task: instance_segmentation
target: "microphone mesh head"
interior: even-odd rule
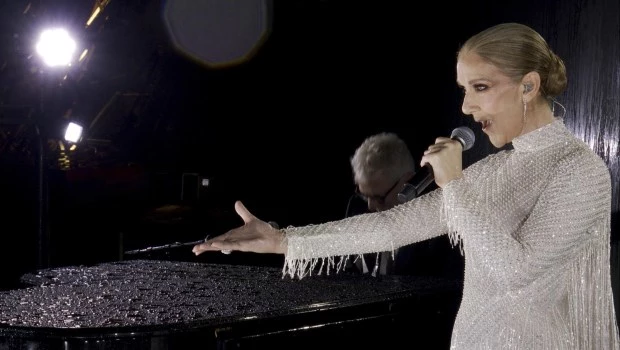
[[[475,141],[475,134],[470,128],[465,126],[460,127],[456,128],[452,131],[451,138],[460,141],[463,146],[463,151],[470,149],[474,145]]]

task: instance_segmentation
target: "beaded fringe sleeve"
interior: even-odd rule
[[[375,252],[392,251],[401,246],[431,238],[446,233],[447,228],[440,218],[441,190],[437,190],[407,203],[395,207],[387,211],[365,214],[317,225],[312,225],[301,227],[289,227],[284,229],[288,245],[283,273],[292,277],[302,278],[308,275],[342,271],[346,265],[348,259],[357,257],[362,254]]]
[[[463,296],[453,330],[451,349],[620,349],[611,285],[610,264],[610,239],[611,187],[609,171],[603,161],[591,151],[587,145],[573,136],[558,117],[555,122],[513,140],[514,150],[498,152],[466,168],[462,178],[451,182],[445,187],[384,212],[362,215],[318,225],[285,228],[288,245],[283,274],[300,278],[310,274],[342,270],[349,257],[364,253],[385,251],[447,233],[453,244],[459,246],[466,259]]]

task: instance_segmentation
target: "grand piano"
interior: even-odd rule
[[[196,262],[138,259],[103,263],[89,266],[72,266],[39,270],[22,276],[23,287],[3,292],[0,296],[0,349],[239,349],[368,348],[372,344],[380,344],[380,348],[397,348],[406,343],[407,348],[434,349],[448,349],[452,327],[460,300],[461,286],[457,281],[409,276],[379,276],[361,275],[345,272],[307,276],[301,280],[282,275],[281,269],[267,266],[233,265]]]

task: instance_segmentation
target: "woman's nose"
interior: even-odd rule
[[[462,106],[462,111],[465,115],[469,115],[473,113],[473,105],[471,99],[471,98],[466,95],[465,95],[463,99]]]

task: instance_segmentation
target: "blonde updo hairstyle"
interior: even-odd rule
[[[563,93],[567,85],[566,69],[562,59],[555,54],[541,35],[528,26],[516,23],[504,23],[489,28],[473,36],[466,41],[458,52],[458,58],[469,52],[475,53],[504,72],[508,76],[518,83],[528,73],[537,71],[541,80],[541,95],[550,100]]]

